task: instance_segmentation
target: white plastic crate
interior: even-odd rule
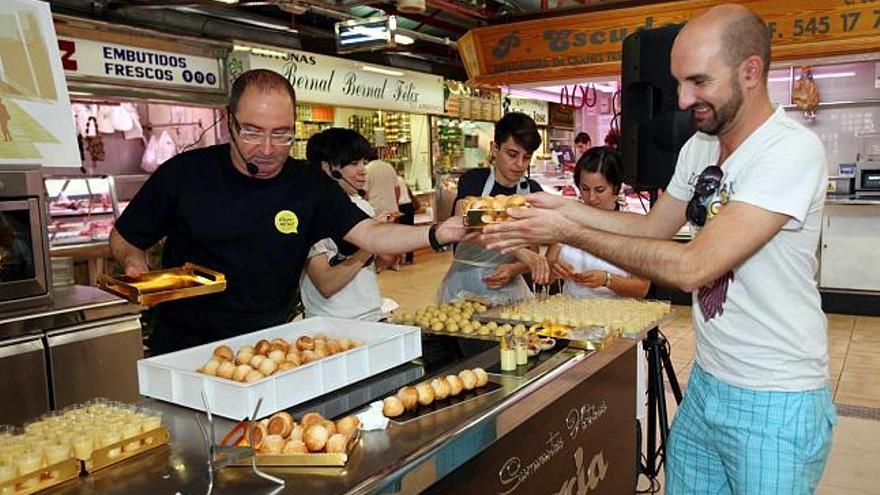
[[[258,400],[263,399],[260,411],[261,417],[296,405],[372,376],[421,356],[421,333],[418,327],[396,325],[323,317],[316,317],[285,324],[232,338],[138,361],[139,391],[143,395],[199,410],[204,410],[201,392],[204,388],[214,414],[240,421],[251,415]],[[227,344],[235,351],[246,345],[254,345],[261,339],[271,340],[280,337],[292,342],[302,335],[313,336],[320,333],[339,340],[345,337],[363,342],[363,346],[309,363],[284,372],[279,372],[256,382],[246,384],[198,373],[194,371],[209,360],[218,345]]]

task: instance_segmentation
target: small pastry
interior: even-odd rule
[[[511,208],[522,207],[526,205],[526,201],[524,197],[520,195],[514,195],[509,197],[506,203],[506,208]]]
[[[416,389],[418,393],[418,401],[420,405],[426,406],[430,405],[434,401],[435,397],[434,391],[430,384],[426,382],[423,382],[416,385]]]
[[[319,348],[321,349],[316,348],[313,352],[314,352],[315,360],[321,359],[328,356],[326,349],[327,348]]]
[[[287,438],[290,434],[295,424],[293,417],[287,412],[280,412],[270,417],[267,428],[268,432],[272,435],[279,435],[282,437]]]
[[[257,423],[253,425],[252,440],[252,447],[256,450],[260,450],[260,449],[265,438],[269,436],[267,429],[265,424],[261,423]]]
[[[283,449],[282,450],[282,454],[308,454],[309,452],[307,447],[302,440],[297,440],[293,439],[287,441]]]
[[[299,337],[296,341],[296,345],[297,349],[301,351],[310,350],[314,350],[314,342],[312,338],[306,335],[304,335]]]
[[[486,372],[481,368],[475,368],[472,370],[476,377],[476,386],[477,388],[485,386],[488,382],[488,376]]]
[[[314,336],[314,339],[320,340],[324,340],[325,341],[329,339],[329,337],[324,333],[319,333]]]
[[[310,350],[305,350],[301,352],[300,357],[302,364],[307,364],[314,361],[318,359],[314,351]]]
[[[457,396],[462,392],[463,386],[462,380],[456,375],[449,375],[445,377],[450,387],[450,396]]]
[[[281,349],[286,354],[289,350],[289,343],[285,339],[281,338],[277,338],[272,340],[270,344],[270,348],[275,349]]]
[[[232,377],[235,381],[242,382],[244,381],[249,372],[250,372],[254,369],[250,365],[246,364],[242,364],[236,367]]]
[[[278,364],[274,360],[266,358],[262,361],[260,365],[259,370],[263,375],[268,376],[272,375],[278,368]]]
[[[222,363],[214,357],[205,364],[199,371],[200,372],[207,375],[216,376],[219,368]]]
[[[298,364],[293,362],[288,361],[284,361],[278,365],[278,370],[279,372],[286,371],[296,368],[299,366]]]
[[[249,383],[257,381],[263,378],[264,378],[264,376],[260,371],[256,370],[252,370],[246,375],[244,381],[245,383]]]
[[[320,424],[326,419],[322,415],[316,412],[311,412],[304,414],[300,421],[304,428],[315,424]]]
[[[415,410],[418,406],[418,402],[419,396],[418,392],[415,387],[411,386],[405,386],[398,390],[397,396],[406,410]]]
[[[322,350],[326,350],[326,344],[327,344],[326,340],[318,338],[314,338],[316,339],[313,339],[314,350],[317,351]]]
[[[319,452],[323,450],[330,436],[323,424],[313,424],[305,428],[303,435],[303,441],[310,452]]]
[[[340,346],[338,341],[332,339],[327,341],[326,348],[328,355],[332,355],[340,352]]]
[[[267,356],[270,349],[270,344],[267,340],[263,339],[263,340],[258,341],[255,347],[255,353],[260,355]]]
[[[388,396],[383,401],[383,415],[387,417],[391,418],[399,416],[404,413],[404,408],[402,403],[397,396]]]
[[[481,215],[480,219],[481,223],[488,224],[493,223],[495,220],[495,216],[491,214],[486,213],[486,214]]]
[[[285,360],[285,354],[284,350],[280,349],[275,349],[271,351],[268,356],[268,359],[273,361],[277,364],[279,364]]]
[[[218,367],[216,376],[226,379],[232,379],[236,370],[236,366],[232,362],[228,361],[225,361]]]
[[[477,378],[473,371],[469,370],[462,370],[458,375],[462,382],[464,390],[471,390],[476,387]]]
[[[279,435],[275,434],[270,434],[264,437],[258,452],[265,454],[280,454],[286,444],[286,440]]]
[[[249,364],[255,369],[259,369],[260,366],[263,361],[267,358],[261,354],[255,354],[252,358],[248,364]]]
[[[290,352],[285,356],[284,360],[287,362],[294,363],[295,365],[299,365],[303,363],[302,362],[299,353],[295,352]]]
[[[244,346],[239,349],[239,353],[255,354],[255,349],[253,346],[247,345],[245,346]]]
[[[357,417],[353,415],[349,415],[340,419],[336,421],[336,426],[337,432],[349,437],[355,434],[359,427],[359,421]]]
[[[363,342],[362,342],[358,340],[352,340],[351,343],[351,347],[352,349],[357,348],[363,346]]]
[[[352,349],[351,340],[347,338],[343,338],[339,340],[339,344],[340,350],[344,352],[345,351]]]
[[[235,362],[239,365],[245,364],[249,364],[255,353],[250,352],[246,352],[243,350],[237,354]]]
[[[235,355],[230,347],[226,345],[221,345],[214,349],[213,355],[223,360],[230,361],[234,360]]]
[[[337,433],[330,436],[326,444],[326,453],[344,453],[346,449],[346,446],[348,438],[347,436],[339,433]]]
[[[442,400],[448,397],[451,392],[451,388],[448,383],[446,379],[435,379],[431,381],[431,386],[434,392],[435,398],[437,401]]]
[[[295,424],[290,433],[288,437],[289,440],[302,440],[305,427],[300,424]]]
[[[334,434],[338,433],[336,425],[332,420],[326,420],[326,419],[320,424],[324,425],[328,432],[328,434],[332,436]]]
[[[493,203],[491,199],[485,199],[481,198],[474,202],[471,207],[472,210],[483,210],[492,209]]]

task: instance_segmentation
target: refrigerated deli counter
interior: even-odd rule
[[[395,393],[399,386],[480,366],[488,372],[492,391],[452,406],[400,422],[392,420],[386,430],[362,431],[345,467],[311,467],[261,468],[286,482],[283,487],[255,475],[250,467],[224,467],[210,477],[206,443],[195,418],[203,412],[151,399],[144,404],[159,411],[172,437],[169,444],[116,466],[50,489],[47,493],[118,494],[143,493],[221,493],[254,495],[287,492],[304,494],[383,493],[432,493],[445,494],[584,493],[607,494],[632,493],[636,485],[636,438],[634,425],[636,340],[618,338],[607,341],[600,351],[585,351],[559,345],[514,371],[500,372],[498,343],[434,336],[432,343],[448,349],[439,360],[423,358],[411,361],[287,410],[298,419],[307,411],[317,411],[329,419],[360,410],[372,402]],[[216,436],[220,437],[236,423],[214,416]]]

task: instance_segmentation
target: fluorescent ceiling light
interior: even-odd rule
[[[856,72],[849,71],[851,72],[823,73],[825,74],[814,74],[813,77],[815,79],[826,79],[837,78],[854,77],[857,75]],[[768,79],[768,82],[790,82],[792,78],[787,76],[785,77],[772,77]]]
[[[236,4],[240,1],[238,0],[213,0],[213,1],[226,4]]]
[[[400,34],[395,34],[394,37],[396,43],[398,44],[405,45],[409,45],[413,44],[415,40],[411,37],[406,35]]]
[[[359,68],[365,71],[377,73],[385,75],[394,76],[404,76],[403,72],[385,69],[371,66],[364,65]]]

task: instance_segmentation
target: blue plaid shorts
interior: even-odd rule
[[[780,495],[811,494],[815,492],[830,452],[833,426],[838,422],[829,387],[801,392],[758,391],[731,386],[718,380],[694,364],[684,399],[674,419],[667,448],[665,493],[669,495],[695,494]]]

